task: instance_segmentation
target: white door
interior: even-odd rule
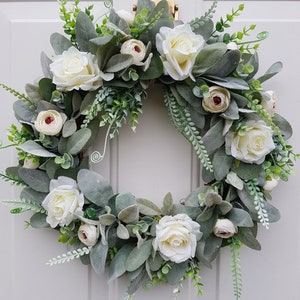
[[[17,216],[10,215],[8,207],[0,206],[0,299],[7,300],[43,299],[72,300],[116,300],[122,299],[127,283],[122,280],[107,285],[106,274],[100,277],[95,275],[89,267],[84,266],[78,261],[52,267],[45,264],[49,259],[66,251],[65,247],[57,242],[58,235],[49,230],[23,229],[27,215]],[[163,103],[161,89],[151,88],[148,99],[145,103],[144,113],[140,118],[137,133],[133,134],[128,127],[121,130],[120,137],[112,142],[109,149],[108,157],[100,171],[110,179],[115,191],[129,191],[140,197],[145,197],[160,204],[164,195],[171,190],[176,202],[181,200],[189,191],[200,183],[195,156],[189,145],[171,126]],[[243,300],[281,299],[296,300],[300,299],[299,281],[300,271],[300,227],[299,220],[300,200],[299,173],[287,183],[281,183],[273,195],[273,204],[281,210],[281,220],[268,230],[260,228],[259,238],[263,249],[259,253],[243,247],[241,254],[243,277]],[[257,24],[257,32],[265,30],[270,32],[269,38],[260,45],[260,67],[263,72],[275,61],[280,60],[284,63],[284,70],[268,83],[270,89],[275,89],[278,96],[278,111],[291,122],[295,133],[292,140],[297,153],[300,147],[298,102],[299,98],[298,92],[300,60],[299,49],[300,15],[300,1],[245,1],[245,10],[231,27],[239,31],[244,25]],[[6,2],[0,1],[0,82],[23,92],[25,84],[37,78],[41,73],[38,55],[43,51],[51,55],[49,36],[54,31],[61,31],[61,24],[58,18],[58,6],[56,2]],[[212,270],[202,267],[201,271],[205,292],[202,297],[197,297],[190,282],[186,282],[178,299],[233,300],[229,253],[225,250],[217,260]],[[0,140],[6,142],[6,130],[14,120],[12,109],[14,98],[0,89],[1,104],[0,115]],[[177,0],[180,18],[186,21],[202,14],[210,5],[212,1],[194,0]],[[172,287],[159,287],[148,291],[140,290],[134,299],[172,299]],[[13,152],[9,149],[0,151],[0,172],[17,161]],[[235,1],[219,1],[216,17],[224,16],[241,2]],[[18,188],[11,188],[8,184],[1,182],[1,199],[9,200],[18,195]],[[130,0],[115,0],[115,8],[130,10],[135,1]],[[94,3],[100,16],[103,9],[103,2],[98,1]]]

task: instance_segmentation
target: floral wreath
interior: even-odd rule
[[[260,41],[267,37],[267,32],[261,32],[254,41],[244,41],[256,25],[250,26],[232,34],[224,32],[245,7],[241,5],[216,23],[212,20],[217,4],[215,0],[204,15],[187,23],[173,19],[167,1],[163,0],[156,4],[150,0],[138,0],[135,15],[125,11],[115,11],[111,0],[104,2],[108,10],[101,22],[93,22],[92,5],[82,11],[77,0],[67,8],[67,1],[60,1],[60,16],[64,23],[64,31],[68,37],[57,33],[52,34],[50,41],[55,53],[51,59],[43,52],[41,56],[43,76],[37,83],[26,85],[26,95],[3,84],[0,86],[18,98],[13,107],[15,116],[21,127],[11,125],[8,136],[10,143],[1,149],[14,146],[18,151],[19,165],[7,168],[0,176],[7,182],[24,187],[18,200],[2,201],[13,206],[11,212],[15,214],[30,210],[34,212],[27,225],[36,228],[50,227],[59,233],[59,242],[66,243],[71,247],[70,251],[49,261],[50,266],[79,258],[86,264],[91,264],[96,273],[102,273],[107,266],[109,281],[127,274],[130,283],[125,297],[130,298],[141,285],[154,286],[161,282],[175,285],[174,293],[179,293],[182,281],[190,276],[199,293],[203,292],[198,263],[210,266],[222,247],[229,247],[232,255],[234,296],[239,299],[242,291],[239,258],[239,248],[243,245],[259,251],[260,245],[256,237],[259,223],[266,228],[280,217],[277,209],[269,203],[270,193],[280,180],[286,181],[293,172],[293,162],[297,157],[287,140],[293,135],[289,122],[276,113],[276,97],[274,91],[265,91],[261,85],[281,70],[281,62],[274,63],[260,78],[255,78],[259,68],[257,49]],[[134,197],[131,193],[115,193],[107,180],[89,168],[90,161],[96,163],[103,159],[108,140],[114,138],[122,124],[130,122],[132,130],[135,131],[150,82],[160,83],[164,91],[164,102],[174,126],[192,145],[202,165],[202,178],[205,183],[186,196],[183,203],[174,203],[171,194],[166,194],[161,208],[149,200]],[[102,152],[94,151],[89,159],[86,150],[92,146],[99,131],[105,131],[105,140]]]

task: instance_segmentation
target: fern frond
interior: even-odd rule
[[[0,179],[1,177],[4,181],[9,182],[10,182],[10,184],[23,187],[27,187],[28,185],[21,179],[19,177],[7,174],[0,173]]]
[[[231,268],[233,283],[234,294],[236,298],[236,300],[240,299],[242,292],[242,275],[240,259],[239,249],[241,246],[240,242],[235,238],[233,236],[231,239],[231,243],[229,244],[231,256]]]
[[[84,255],[86,255],[90,253],[90,248],[86,247],[84,247],[75,250],[69,251],[68,252],[58,256],[49,260],[46,264],[52,266],[58,264],[60,264],[72,261],[73,260],[79,258]]]
[[[0,83],[0,87],[1,87],[8,92],[20,100],[26,103],[29,107],[30,108],[35,109],[37,107],[35,103],[27,96],[26,95],[26,94],[18,92],[18,91],[4,84]]]
[[[213,173],[213,167],[208,154],[206,150],[200,134],[191,118],[190,112],[187,107],[184,108],[180,106],[173,95],[170,90],[165,90],[165,104],[168,109],[169,114],[170,118],[174,125],[177,130],[190,142],[196,152],[198,157],[205,168]]]
[[[198,28],[204,24],[205,20],[212,19],[216,10],[217,5],[217,1],[215,0],[211,5],[207,11],[199,18],[196,18],[190,21],[189,24],[190,25],[192,30],[194,30]]]
[[[246,185],[250,193],[250,194],[253,198],[254,203],[256,211],[257,211],[258,217],[259,220],[266,229],[269,229],[269,218],[267,210],[263,207],[265,207],[265,201],[264,195],[261,190],[257,179],[253,179],[253,180],[246,181]]]
[[[14,207],[10,212],[14,214],[22,213],[27,211],[31,211],[41,213],[46,213],[46,211],[39,203],[32,199],[28,199],[22,198],[18,200],[13,200],[1,201],[1,203]]]

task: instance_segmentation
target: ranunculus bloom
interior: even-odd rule
[[[68,177],[61,176],[56,180],[54,179],[50,181],[50,192],[43,201],[42,205],[47,212],[47,216],[46,220],[50,225],[53,229],[57,226],[66,226],[70,224],[73,220],[77,218],[76,215],[81,215],[84,202],[84,198],[83,194],[79,192],[76,181]]]
[[[145,57],[146,53],[146,47],[142,41],[134,39],[131,39],[124,42],[121,47],[120,53],[123,54],[129,54],[133,56],[133,64],[138,65],[143,65],[142,61]]]
[[[218,237],[225,238],[229,238],[233,236],[237,231],[237,227],[228,219],[218,219],[213,229],[214,234]]]
[[[275,93],[273,92],[275,91],[266,91],[265,94],[268,94],[269,98],[269,99],[262,98],[261,103],[262,106],[270,115],[272,118],[275,114],[276,110],[276,104],[277,98]]]
[[[120,18],[124,19],[129,25],[133,25],[132,24],[134,21],[134,16],[135,18],[134,14],[125,10],[121,10],[117,11],[117,13],[118,14]]]
[[[173,79],[178,80],[183,80],[191,76],[192,78],[192,69],[196,58],[198,54],[203,47],[205,42],[203,37],[192,32],[191,27],[187,24],[179,25],[172,29],[167,27],[161,27],[159,32],[156,36],[156,45],[157,49],[161,56],[162,61],[164,66],[164,71],[166,75],[170,75]]]
[[[224,112],[228,107],[230,103],[230,94],[228,90],[224,88],[217,86],[211,86],[209,89],[209,96],[203,98],[202,105],[204,109],[205,110],[212,113],[217,113]]]
[[[156,226],[156,237],[153,242],[153,247],[155,250],[159,250],[161,256],[166,260],[170,260],[176,263],[184,262],[190,258],[194,257],[196,249],[197,243],[201,236],[200,225],[185,214],[178,214],[174,216],[165,216],[161,218],[159,222]]]
[[[97,242],[99,235],[99,231],[96,226],[89,224],[84,224],[80,226],[78,232],[78,237],[81,242],[87,246],[91,247],[95,245]]]
[[[280,180],[279,177],[271,176],[271,178],[266,180],[263,186],[263,189],[268,192],[271,192],[278,184]]]
[[[61,131],[64,124],[67,118],[65,114],[63,113],[59,113],[58,111],[54,110],[49,110],[45,111],[40,111],[34,123],[35,129],[39,132],[46,135],[53,136],[57,135]]]
[[[247,121],[246,124],[246,130],[245,134],[241,135],[237,132],[230,132],[226,135],[225,140],[226,154],[231,155],[237,159],[247,163],[252,163],[261,164],[264,160],[266,155],[272,151],[275,147],[275,145],[272,136],[273,132],[271,128],[262,121],[254,122],[256,121]]]
[[[50,65],[50,69],[53,74],[53,83],[56,84],[57,90],[64,91],[78,90],[81,89],[87,91],[95,90],[101,86],[102,86],[102,79],[100,76],[100,71],[97,62],[96,56],[90,53],[81,52],[74,47],[70,47],[69,49],[65,51],[60,55],[56,56],[53,61]]]

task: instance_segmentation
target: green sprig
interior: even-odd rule
[[[85,247],[74,250],[68,252],[58,256],[49,260],[46,264],[52,266],[57,264],[61,264],[72,261],[73,260],[81,257],[90,253],[90,249],[91,248]]]
[[[18,177],[8,174],[6,174],[0,173],[0,179],[1,177],[4,181],[9,182],[10,182],[10,184],[23,187],[27,187],[28,185],[22,180]]]
[[[22,198],[18,200],[15,200],[1,201],[1,203],[15,207],[9,211],[13,214],[17,214],[22,213],[27,211],[31,211],[41,213],[46,213],[45,209],[38,203],[35,200]]]

